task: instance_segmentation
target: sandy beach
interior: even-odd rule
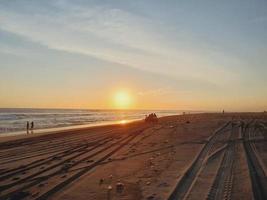
[[[149,1],[139,0],[135,1],[111,0],[106,1],[68,0],[0,0],[0,155],[0,200],[221,200],[267,200],[267,52],[267,0],[257,1],[165,1],[157,0]]]
[[[266,149],[267,117],[262,113],[231,113],[227,114],[193,114],[164,117],[159,119],[159,123],[147,123],[142,121],[126,124],[112,125],[72,130],[55,133],[37,135],[33,134],[0,138],[0,199],[58,199],[62,200],[85,199],[94,199],[98,200],[113,199],[136,200],[146,199],[150,200],[177,199],[250,199],[257,197],[264,198],[266,194],[266,170],[267,160]],[[250,175],[253,170],[257,176]]]

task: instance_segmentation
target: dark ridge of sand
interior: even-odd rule
[[[218,172],[224,156],[228,150],[228,146],[230,139],[236,144],[233,156],[235,160],[231,174],[235,177],[232,181],[231,195],[236,199],[247,197],[251,200],[252,190],[247,163],[239,132],[239,119],[246,121],[257,118],[260,123],[266,124],[267,118],[263,113],[228,113],[224,114],[208,113],[206,114],[192,114],[166,117],[160,118],[159,122],[154,124],[141,121],[120,125],[111,125],[79,129],[47,134],[28,135],[0,138],[0,198],[34,199],[43,198],[68,200],[79,199],[130,199],[134,200],[143,199],[167,199],[174,190],[177,184],[194,161],[203,147],[210,141],[216,130],[233,120],[236,124],[233,128],[229,125],[222,130],[205,156],[205,162],[201,165],[197,174],[190,182],[190,186],[185,192],[187,199],[205,199],[209,193]],[[266,163],[265,132],[258,131],[255,137],[263,136],[256,143],[257,154],[262,159],[262,163]],[[240,190],[244,190],[241,196]]]

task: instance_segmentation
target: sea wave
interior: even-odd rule
[[[130,120],[141,119],[145,117],[148,113],[155,112],[159,116],[164,116],[177,114],[181,114],[183,111],[174,111],[136,110],[93,110],[71,109],[20,109],[12,108],[10,109],[0,109],[0,133],[5,133],[25,130],[27,121],[34,121],[35,129],[41,129],[62,127],[73,126],[78,125],[95,124],[103,122],[110,122],[122,120]]]

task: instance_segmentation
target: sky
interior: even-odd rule
[[[267,0],[226,0],[222,1],[206,0],[201,1],[185,0],[102,0],[0,0],[0,107],[61,108],[76,108],[107,109],[120,108],[117,96],[123,93],[128,102],[121,103],[129,109],[166,109],[218,111],[223,109],[231,111],[267,111]]]

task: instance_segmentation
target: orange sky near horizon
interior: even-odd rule
[[[220,111],[223,109],[230,111],[264,111],[266,103],[264,100],[258,100],[252,97],[245,102],[238,98],[239,97],[228,99],[222,99],[214,97],[208,97],[199,95],[196,101],[196,94],[192,95],[184,95],[178,96],[169,91],[162,91],[158,90],[152,91],[140,92],[126,88],[121,89],[113,89],[108,91],[98,92],[96,91],[94,95],[84,93],[84,95],[74,95],[65,93],[62,97],[60,93],[39,95],[35,96],[25,96],[16,94],[13,98],[9,96],[9,101],[5,102],[0,99],[0,107],[5,108],[54,108],[92,109],[130,109],[173,110],[189,110],[212,111]],[[16,101],[18,96],[21,101]]]

